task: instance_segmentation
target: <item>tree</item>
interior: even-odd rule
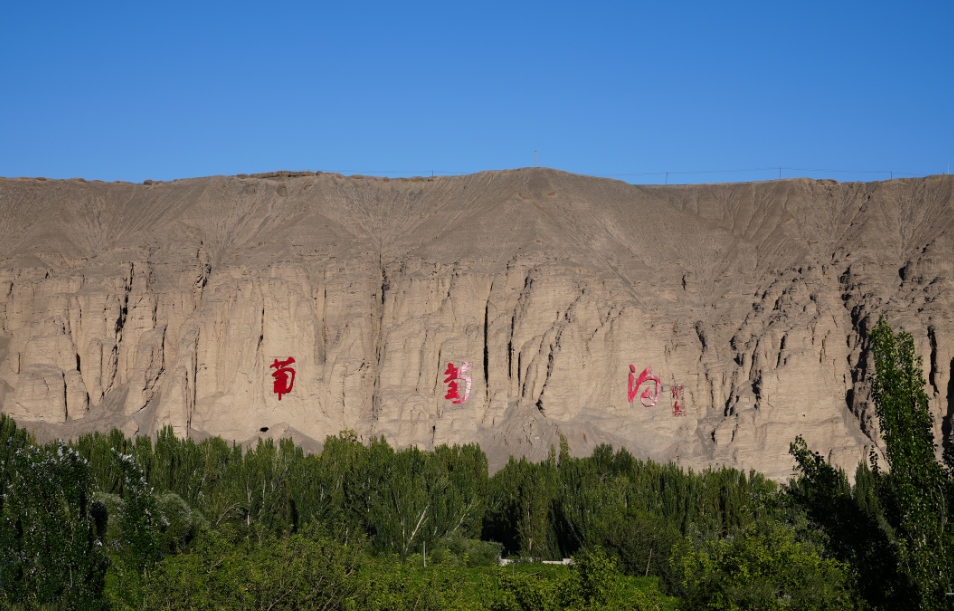
[[[872,393],[881,426],[881,435],[885,442],[885,455],[891,470],[890,487],[883,487],[890,497],[886,499],[893,512],[899,537],[900,557],[903,568],[918,588],[923,609],[946,609],[945,596],[951,585],[950,570],[945,494],[948,485],[943,468],[935,458],[936,448],[933,435],[933,426],[922,371],[922,360],[916,353],[912,336],[902,329],[897,335],[882,317],[870,336],[876,371]],[[873,467],[877,472],[877,464],[872,453]]]
[[[560,558],[554,521],[553,508],[559,494],[555,450],[551,449],[548,459],[538,464],[533,463],[523,457],[518,460],[511,456],[509,463],[493,477],[488,496],[488,513],[484,527],[484,538],[502,542],[510,554],[545,559]]]
[[[161,559],[162,532],[166,524],[157,502],[146,482],[144,476],[131,455],[116,455],[116,461],[124,477],[122,514],[119,521],[124,541],[124,561],[137,573],[147,578],[150,571]]]
[[[790,446],[790,453],[795,457],[800,477],[790,481],[782,500],[790,501],[784,505],[795,512],[804,511],[810,521],[824,533],[827,551],[836,559],[847,564],[853,574],[856,588],[869,604],[877,608],[903,609],[917,608],[917,595],[906,575],[899,573],[897,548],[892,543],[893,531],[885,522],[877,493],[881,486],[880,477],[872,472],[864,462],[860,463],[855,476],[855,486],[853,491],[844,471],[828,463],[819,453],[811,451],[802,437],[798,436]]]
[[[371,459],[369,473],[372,484],[368,486],[369,526],[374,534],[372,543],[377,552],[396,553],[403,559],[418,548],[433,518],[432,504],[441,499],[435,499],[428,494],[425,472],[427,453],[412,447],[396,453],[383,440],[373,441],[370,449]]]
[[[96,512],[101,509],[91,498],[92,478],[88,463],[75,451],[58,441],[43,447],[27,446],[4,458],[3,468],[10,476],[0,494],[0,605],[13,602],[27,606],[50,605],[67,609],[100,609],[108,563],[97,527]]]

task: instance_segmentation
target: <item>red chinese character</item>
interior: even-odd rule
[[[630,365],[631,371],[629,375],[628,399],[631,403],[637,395],[640,385],[644,382],[650,380],[654,382],[653,386],[646,388],[640,397],[643,405],[647,407],[653,406],[657,403],[661,389],[661,381],[658,377],[650,375],[652,370],[651,366],[646,368],[639,376],[637,380],[635,376],[636,369],[634,365]],[[646,398],[650,401],[648,404]]]
[[[274,379],[274,388],[273,392],[278,394],[279,401],[283,394],[290,393],[293,387],[295,378],[295,370],[288,366],[296,362],[293,357],[289,357],[287,360],[283,361],[276,359],[270,368],[276,368],[276,371],[272,375]]]
[[[469,398],[472,382],[471,378],[466,372],[472,370],[469,364],[466,360],[461,367],[455,367],[453,363],[449,363],[445,372],[446,377],[443,382],[448,384],[448,392],[444,398],[447,399],[458,399],[453,401],[454,404],[460,404],[465,402]],[[459,384],[454,380],[463,379],[466,383],[464,396],[462,399],[459,394]]]
[[[671,392],[673,403],[673,416],[683,416],[684,414],[683,408],[685,407],[684,400],[684,385],[671,385]]]
[[[459,396],[458,383],[455,381],[450,381],[448,384],[448,392],[444,398],[447,399],[458,399],[461,397]]]

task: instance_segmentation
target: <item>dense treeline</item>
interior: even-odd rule
[[[628,451],[601,446],[588,458],[572,458],[565,445],[540,464],[515,458],[490,478],[485,454],[475,445],[440,447],[431,452],[411,448],[395,451],[381,438],[363,446],[350,431],[327,439],[321,454],[307,455],[290,440],[262,441],[247,450],[219,439],[179,439],[166,428],[155,437],[127,438],[119,431],[86,435],[74,443],[37,446],[7,418],[0,414],[0,445],[5,451],[1,476],[6,483],[30,479],[35,489],[26,496],[46,502],[49,516],[44,523],[25,528],[39,513],[24,512],[5,494],[3,547],[23,553],[4,556],[0,573],[7,600],[80,601],[89,609],[107,598],[117,607],[161,609],[172,591],[206,592],[210,601],[239,573],[246,575],[242,591],[267,591],[266,583],[283,569],[263,571],[258,567],[278,565],[300,577],[296,590],[307,591],[307,574],[328,574],[330,557],[339,582],[366,558],[399,566],[401,562],[423,564],[425,550],[441,566],[494,565],[498,557],[545,559],[594,557],[589,564],[614,574],[657,578],[667,592],[684,596],[697,571],[690,566],[695,545],[731,539],[780,514],[777,485],[758,474],[725,469],[697,473],[634,458]],[[563,608],[572,597],[566,587],[580,574],[570,572],[574,579],[541,583],[515,575],[501,577],[475,608]],[[373,608],[368,593],[384,586],[370,578],[370,589],[355,590],[360,580],[337,590],[337,604],[362,602],[360,608]],[[55,583],[63,575],[85,570],[82,595],[56,585],[47,587],[39,570]],[[65,530],[51,527],[49,521],[69,526],[78,548],[72,555],[60,553]],[[640,600],[654,608],[660,599],[616,589],[613,600]],[[222,569],[212,581],[198,583],[212,565]],[[39,530],[47,533],[43,542],[31,542],[26,533]],[[676,557],[689,564],[682,570],[673,563]],[[550,601],[546,607],[534,606],[537,599]],[[451,604],[439,596],[441,609]]]
[[[392,553],[404,558],[449,536],[502,542],[504,555],[556,559],[574,555],[579,549],[599,544],[623,550],[620,541],[635,538],[613,529],[621,524],[655,534],[660,545],[695,528],[712,536],[725,536],[744,528],[763,511],[763,499],[776,491],[776,485],[754,472],[747,475],[731,468],[694,474],[675,466],[637,460],[626,451],[600,446],[590,458],[571,458],[565,447],[540,464],[514,458],[492,478],[488,475],[486,456],[477,445],[439,447],[430,453],[412,447],[395,452],[384,439],[374,439],[366,447],[347,432],[327,439],[322,453],[308,456],[292,440],[262,441],[246,451],[215,437],[199,441],[178,438],[166,427],[154,441],[145,435],[131,440],[117,430],[83,436],[69,447],[88,463],[88,475],[99,498],[118,505],[142,479],[156,497],[196,512],[214,526],[228,524],[258,535],[292,533],[309,526],[318,526],[343,538],[366,537],[374,553]],[[188,543],[188,533],[179,533],[181,539],[165,538],[166,552],[175,552]],[[16,442],[26,448],[28,438],[5,417],[3,431],[15,431]],[[631,559],[645,567],[649,551],[646,556]]]
[[[344,540],[366,536],[375,552],[398,554],[403,558],[425,545],[452,534],[468,537],[480,536],[488,478],[486,455],[475,445],[436,448],[433,453],[411,448],[396,452],[381,438],[364,447],[349,432],[327,439],[322,454],[307,455],[288,438],[276,444],[267,439],[248,451],[215,437],[198,442],[175,437],[168,427],[159,433],[154,444],[149,437],[126,438],[117,429],[106,435],[97,433],[80,438],[74,448],[89,462],[95,489],[122,498],[127,480],[117,456],[131,456],[147,484],[158,493],[172,493],[215,525],[229,524],[258,535],[292,533],[312,524],[341,535]]]
[[[123,497],[126,485],[125,463],[115,457],[130,455],[155,493],[173,493],[216,525],[232,524],[260,535],[290,532],[315,524],[344,538],[366,536],[374,553],[394,553],[404,558],[450,535],[502,542],[505,554],[554,559],[570,556],[583,547],[604,543],[618,548],[617,539],[632,538],[613,530],[615,522],[657,533],[660,540],[687,533],[690,526],[716,536],[726,536],[752,523],[763,507],[762,498],[775,492],[776,485],[754,472],[747,476],[731,468],[694,474],[672,464],[664,466],[635,459],[626,451],[600,446],[590,458],[571,458],[565,448],[540,464],[514,458],[492,478],[488,476],[486,455],[475,445],[437,447],[432,453],[412,448],[396,451],[383,439],[373,439],[367,447],[348,433],[328,438],[321,454],[306,455],[291,440],[263,441],[247,452],[216,437],[197,442],[175,437],[167,427],[153,443],[149,437],[125,438],[120,431],[83,436],[73,447],[89,464],[95,490]]]
[[[307,455],[290,440],[262,441],[247,450],[218,438],[180,440],[165,428],[155,438],[93,433],[74,442],[40,445],[0,413],[0,608],[145,609],[490,609],[497,611],[568,609],[872,609],[951,609],[951,532],[946,515],[954,503],[954,452],[946,455],[947,471],[936,461],[923,381],[910,338],[882,324],[872,335],[878,374],[874,390],[891,473],[873,462],[859,464],[854,483],[797,438],[791,447],[799,477],[780,487],[760,475],[726,468],[698,473],[635,458],[627,452],[600,445],[588,458],[571,457],[565,443],[540,464],[515,458],[490,477],[486,457],[477,445],[395,450],[381,437],[364,446],[350,430],[327,438],[321,454]],[[576,566],[534,569],[495,567],[499,557],[527,560],[577,558]]]

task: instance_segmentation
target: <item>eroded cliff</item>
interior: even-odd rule
[[[944,176],[861,184],[799,179],[758,183],[685,186],[637,186],[540,168],[427,179],[387,179],[287,173],[241,177],[215,177],[145,184],[0,178],[0,409],[46,438],[115,427],[145,435],[170,424],[179,435],[220,435],[228,439],[289,435],[311,446],[342,429],[383,436],[396,445],[480,442],[497,467],[512,453],[541,458],[563,434],[576,454],[606,441],[645,457],[697,467],[722,464],[758,469],[780,479],[792,472],[788,444],[798,434],[849,471],[880,441],[868,391],[871,365],[865,338],[880,314],[914,334],[924,359],[938,442],[950,435],[954,330],[950,317],[954,268],[954,177]],[[467,362],[471,384],[466,401],[455,403],[444,373]],[[294,387],[278,399],[274,364],[294,357]],[[630,366],[660,382],[648,380],[630,401]]]

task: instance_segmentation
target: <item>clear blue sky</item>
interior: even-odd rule
[[[462,173],[532,166],[536,149],[542,166],[642,183],[662,183],[666,177],[650,173],[778,167],[892,171],[923,175],[943,173],[954,160],[954,1],[928,2],[668,2],[379,3],[5,2],[0,39],[0,175],[135,181],[283,170],[316,170],[389,175]],[[669,183],[771,179],[778,170],[728,174],[670,174]],[[801,175],[842,180],[878,180],[889,176],[782,170],[782,177]]]

